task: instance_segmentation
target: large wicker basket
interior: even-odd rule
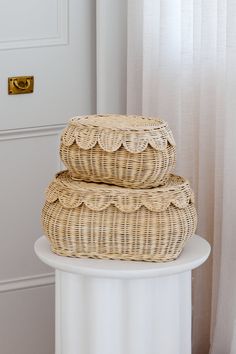
[[[176,259],[182,250],[187,240],[195,231],[197,219],[196,212],[193,202],[193,193],[187,181],[178,176],[171,175],[165,186],[149,189],[129,189],[101,184],[89,183],[81,181],[75,181],[70,178],[68,171],[63,171],[57,175],[48,188],[46,194],[46,202],[42,211],[42,221],[45,232],[51,244],[52,251],[62,256],[101,258],[129,260],[158,261],[168,261]]]
[[[87,181],[100,182],[131,188],[149,188],[164,184],[175,164],[176,153],[175,144],[172,134],[166,122],[161,120],[138,116],[106,115],[92,115],[90,116],[76,117],[71,119],[61,138],[60,154],[61,158],[65,165],[70,171],[73,178],[81,178]]]

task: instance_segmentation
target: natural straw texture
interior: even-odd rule
[[[60,152],[61,158],[65,165],[69,170],[73,178],[81,178],[87,181],[96,182],[101,182],[131,188],[149,188],[164,184],[175,165],[176,153],[175,143],[172,133],[168,127],[167,123],[161,120],[139,116],[111,115],[92,115],[90,116],[74,117],[70,121],[67,127],[63,132],[61,139]]]
[[[45,232],[51,244],[52,251],[64,256],[147,261],[168,261],[176,259],[182,250],[187,240],[195,232],[197,219],[193,198],[193,193],[188,182],[179,176],[171,175],[165,186],[149,189],[129,189],[102,184],[88,183],[81,181],[75,181],[71,179],[67,170],[56,175],[55,179],[49,186],[46,193],[46,201],[42,213],[42,221]]]

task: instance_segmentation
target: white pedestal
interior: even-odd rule
[[[45,237],[41,237],[35,244],[35,252],[43,262],[56,269],[56,354],[191,354],[191,270],[199,266],[208,258],[210,251],[210,246],[205,240],[198,236],[194,236],[189,241],[181,255],[176,261],[165,263],[132,262],[103,260],[79,259],[57,256],[50,251],[49,243]]]

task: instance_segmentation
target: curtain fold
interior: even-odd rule
[[[236,354],[236,321],[236,258],[234,254],[236,247],[236,208],[235,204],[236,194],[235,174],[236,170],[236,80],[236,0],[128,0],[127,43],[127,113],[133,113],[159,116],[167,120],[174,133],[177,144],[177,173],[189,178],[196,193],[199,219],[198,233],[210,241],[213,247],[212,256],[205,265],[194,272],[193,307],[193,353],[198,354],[209,353],[210,343],[210,329],[212,340],[211,354]]]

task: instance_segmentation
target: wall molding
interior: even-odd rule
[[[57,0],[57,33],[53,36],[51,35],[43,37],[27,38],[17,38],[6,40],[0,40],[0,50],[16,49],[23,48],[43,47],[48,46],[56,46],[67,45],[69,42],[69,19],[68,15],[69,4],[69,0]]]
[[[30,289],[44,286],[53,285],[55,282],[55,274],[53,273],[46,273],[44,274],[35,275],[24,277],[15,278],[1,281],[0,282],[0,293],[9,292],[13,291]]]
[[[66,124],[54,124],[56,125],[41,126],[35,127],[31,127],[15,129],[4,130],[0,130],[0,141],[31,138],[33,137],[50,136],[51,136],[60,134],[63,129],[65,128]]]
[[[66,124],[54,124],[56,125],[41,126],[35,127],[31,127],[15,129],[4,130],[0,130],[0,143],[6,141],[12,141],[22,139],[31,139],[35,137],[37,138],[40,137],[56,136],[58,146],[59,148],[60,142],[60,138],[62,130],[66,127]],[[58,171],[66,169],[62,162],[59,156],[59,154],[57,154],[57,169]]]
[[[37,137],[43,138],[49,136],[55,136],[58,141],[58,146],[59,144],[60,136],[63,128],[67,125],[65,124],[57,124],[53,125],[33,127],[29,127],[16,129],[0,130],[0,143],[4,143],[4,141],[12,141],[22,139],[27,139]],[[25,290],[44,286],[53,285],[55,282],[55,277],[54,273],[46,273],[44,274],[34,275],[3,280],[0,281],[0,294],[2,293],[20,290]],[[57,155],[58,166],[58,170],[64,168],[61,161]]]

